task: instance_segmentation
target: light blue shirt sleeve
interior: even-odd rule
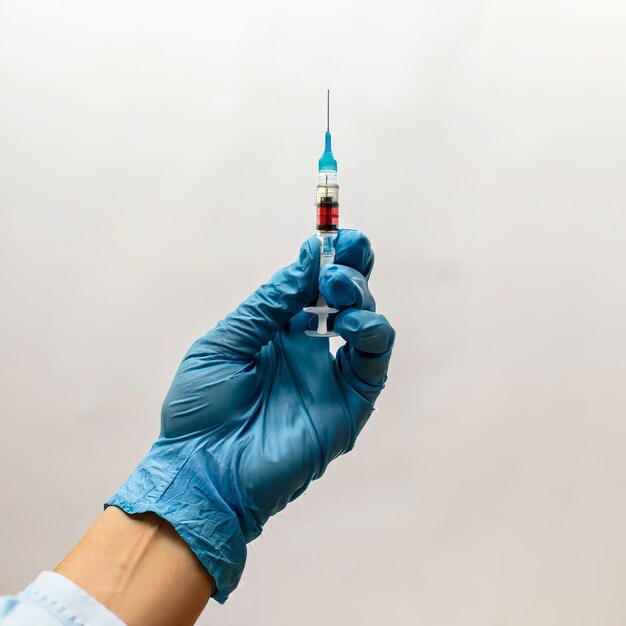
[[[121,620],[89,594],[73,582],[58,573],[46,571],[41,573],[27,588],[15,596],[0,597],[0,626],[127,626]]]

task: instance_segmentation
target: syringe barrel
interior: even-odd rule
[[[319,232],[337,231],[339,227],[339,187],[337,183],[337,172],[332,170],[320,171],[318,177],[318,184],[316,190],[316,205],[317,213],[316,230]]]
[[[320,258],[320,269],[326,265],[328,265],[334,262],[335,254],[335,242],[337,235],[337,231],[319,231],[318,229],[317,236],[321,243]]]

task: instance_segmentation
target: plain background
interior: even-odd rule
[[[326,87],[332,90],[331,121],[342,189],[342,224],[368,232],[378,257],[371,284],[379,305],[397,329],[397,346],[386,391],[353,453],[332,465],[323,480],[272,521],[251,548],[242,584],[224,608],[211,601],[199,623],[209,625],[425,624],[429,626],[546,625],[622,625],[626,622],[625,283],[626,7],[621,0],[470,0],[361,2],[21,1],[0,1],[0,477],[0,590],[15,593],[41,570],[53,567],[82,535],[158,434],[160,405],[186,347],[277,269],[292,260],[313,227],[316,165],[322,150]]]

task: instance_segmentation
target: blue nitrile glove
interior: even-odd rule
[[[366,284],[374,262],[369,240],[358,231],[341,230],[336,241],[336,263],[319,270],[320,242],[313,236],[302,245],[298,261],[281,270],[208,333],[193,343],[180,365],[163,405],[161,436],[120,490],[107,502],[131,514],[152,511],[171,523],[212,575],[217,587],[215,598],[222,603],[238,584],[246,559],[246,545],[260,534],[265,522],[303,492],[311,481],[322,476],[329,462],[353,447],[356,437],[373,410],[373,404],[384,385],[395,334],[385,317],[374,312],[375,304]],[[326,339],[305,336],[304,331],[316,318],[301,309],[316,302],[319,276],[319,289],[329,305],[339,309],[334,328],[347,342],[333,359]]]

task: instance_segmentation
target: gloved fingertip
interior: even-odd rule
[[[349,309],[338,314],[335,320],[335,330],[354,348],[364,353],[373,354],[381,354],[389,351],[394,345],[396,333],[385,316],[369,311],[354,309]]]
[[[338,265],[329,265],[322,268],[319,279],[319,285],[320,291],[329,305],[336,308],[346,308],[354,305],[357,299],[356,287],[339,269]]]
[[[328,304],[334,308],[343,309],[351,307],[373,311],[375,307],[375,301],[368,287],[366,278],[359,272],[351,267],[335,264],[322,267],[319,278],[319,290]]]
[[[335,262],[342,265],[346,265],[352,267],[362,273],[364,276],[369,277],[373,268],[374,259],[374,255],[369,238],[361,231],[350,229],[343,229],[339,231],[336,244],[336,249]]]
[[[395,342],[396,333],[384,316],[380,316],[384,318],[378,323],[368,339],[361,341],[361,345],[358,349],[362,352],[374,354],[381,354],[391,350]]]

